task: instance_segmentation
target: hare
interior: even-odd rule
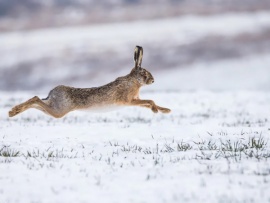
[[[139,97],[139,91],[142,86],[153,84],[154,79],[150,72],[143,68],[141,66],[143,54],[143,48],[136,45],[134,55],[135,66],[128,75],[118,78],[114,81],[101,87],[85,88],[77,88],[61,85],[56,87],[50,91],[48,97],[43,100],[36,96],[23,103],[13,107],[9,113],[9,117],[12,117],[30,108],[35,108],[42,111],[47,114],[56,118],[60,118],[72,111],[77,110],[99,110],[110,107],[129,106],[139,106],[149,108],[155,113],[159,111],[163,113],[168,113],[172,110],[157,105],[151,100],[141,100]]]

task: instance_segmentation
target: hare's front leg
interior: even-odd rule
[[[136,99],[131,101],[131,105],[144,107],[149,108],[155,113],[159,112],[158,111],[158,109],[155,103],[153,102],[155,101],[149,100],[142,100]]]
[[[156,112],[161,111],[163,113],[170,113],[171,111],[170,109],[162,107],[156,105],[154,101],[150,100],[143,100],[135,99],[137,100],[132,100],[131,105],[139,106],[149,108],[155,113],[158,113]]]

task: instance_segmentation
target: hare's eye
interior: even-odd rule
[[[144,80],[148,79],[147,78],[147,75],[143,75]]]

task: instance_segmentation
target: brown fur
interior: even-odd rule
[[[71,111],[78,110],[92,109],[106,107],[111,105],[118,106],[139,106],[149,108],[155,113],[159,111],[163,113],[168,113],[172,110],[156,105],[153,100],[140,100],[139,95],[139,89],[144,85],[148,85],[153,83],[154,79],[151,73],[141,67],[143,51],[141,47],[137,46],[134,54],[135,66],[129,74],[125,76],[117,78],[116,80],[106,85],[100,87],[86,88],[77,88],[65,86],[58,86],[51,90],[47,98],[41,100],[36,96],[29,100],[12,108],[9,112],[9,116],[12,117],[30,108],[35,108],[43,112],[56,118],[62,117]]]

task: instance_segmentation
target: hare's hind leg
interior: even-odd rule
[[[10,112],[9,110],[9,117],[12,117],[20,113],[21,113],[26,110],[30,108],[31,108],[31,106],[35,103],[36,99],[36,97],[34,97],[30,99],[25,102],[18,105],[12,108]]]
[[[64,115],[69,112],[63,111],[63,109],[54,108],[53,106],[48,105],[46,101],[47,101],[46,99],[42,100],[39,99],[39,97],[36,101],[36,103],[31,107],[34,108],[35,108],[42,111],[47,114],[52,116],[56,118],[60,118],[64,116]]]
[[[26,110],[30,108],[35,108],[40,110],[47,114],[48,114],[56,118],[59,118],[65,115],[66,114],[61,114],[58,112],[57,112],[41,100],[36,96],[27,101],[12,108],[10,112],[9,110],[9,117],[11,117],[15,116],[20,113],[21,113]]]

